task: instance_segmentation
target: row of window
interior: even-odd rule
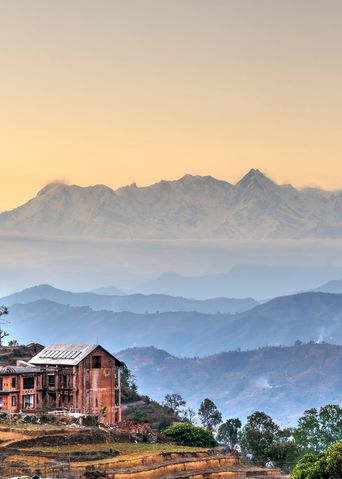
[[[23,380],[23,389],[33,389],[34,387],[34,377],[24,377]],[[97,356],[96,355],[92,356],[92,368],[96,369],[100,369],[101,367],[101,356]],[[55,376],[53,375],[49,375],[48,380],[48,385],[50,386],[54,386],[55,384]],[[12,376],[11,381],[11,388],[16,390],[17,386],[17,378]],[[67,388],[67,376],[63,375],[62,380],[63,387]],[[3,390],[3,378],[0,378],[0,390]]]
[[[68,388],[72,382],[71,376],[63,375],[59,377],[59,384],[60,384],[62,388]],[[48,375],[48,386],[51,387],[55,387],[56,381],[56,376],[54,375]],[[68,379],[69,376],[69,381]]]
[[[34,377],[24,377],[23,380],[23,389],[33,389],[34,387]],[[11,387],[12,389],[16,389],[17,387],[17,379],[16,377],[12,377],[11,380]],[[0,378],[0,390],[3,390],[3,378]]]
[[[11,380],[11,388],[14,389],[17,387],[17,379],[16,377],[12,377]],[[0,390],[3,390],[3,378],[0,378]]]
[[[34,387],[34,377],[24,377],[23,380],[23,389],[33,389]],[[55,375],[49,375],[48,378],[48,385],[51,386],[55,386]],[[67,376],[63,374],[61,384],[62,382],[62,387],[66,388],[68,387],[68,383]],[[11,381],[11,388],[16,390],[17,386],[17,378],[12,376]],[[0,378],[0,390],[3,390],[3,378]]]
[[[24,395],[23,398],[23,408],[33,408],[34,406],[34,395]],[[11,406],[13,407],[17,406],[17,397],[15,396],[11,396]],[[4,397],[0,396],[0,409],[2,409],[4,404],[3,403],[3,398]]]

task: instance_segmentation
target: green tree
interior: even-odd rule
[[[138,389],[136,384],[134,375],[124,362],[120,369],[121,381],[122,401],[125,403],[136,401],[138,398],[137,389]]]
[[[178,414],[180,411],[180,409],[186,405],[186,402],[179,393],[173,393],[171,394],[167,394],[164,399],[164,403],[162,403],[174,412],[174,413]]]
[[[182,416],[183,420],[191,424],[194,424],[196,421],[196,414],[195,410],[190,407],[188,407],[183,411]]]
[[[170,426],[163,431],[163,434],[168,437],[169,437],[178,445],[197,447],[215,447],[217,444],[213,436],[212,431],[203,427],[195,426],[189,423],[179,423]]]
[[[296,462],[298,458],[299,454],[299,450],[297,444],[292,440],[285,442],[274,442],[268,446],[266,453],[269,459],[274,465],[278,467],[284,471],[288,472]]]
[[[299,447],[304,451],[319,453],[324,451],[331,445],[338,441],[342,441],[342,409],[337,405],[330,404],[323,407],[318,411],[314,408],[305,411],[303,416],[299,420],[298,425],[294,433],[295,440]]]
[[[342,441],[342,410],[340,406],[335,404],[329,404],[319,409],[319,418],[320,428],[322,435],[322,445],[324,449],[328,448],[333,444],[339,441]]]
[[[232,450],[238,442],[239,436],[242,425],[240,419],[236,418],[229,418],[224,423],[219,426],[218,430],[217,439],[219,442],[229,446]]]
[[[279,426],[274,422],[272,418],[263,412],[257,411],[247,417],[247,422],[243,429],[241,437],[241,448],[245,454],[251,454],[255,462],[260,462],[266,463],[269,458],[269,449],[272,444],[278,442],[280,430]]]
[[[198,413],[202,425],[212,431],[222,422],[222,415],[213,401],[207,398],[202,401],[199,408]]]
[[[136,408],[133,412],[133,419],[138,423],[144,423],[148,422],[147,416],[146,412],[141,409]]]

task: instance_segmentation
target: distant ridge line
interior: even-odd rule
[[[236,239],[243,240],[318,238],[342,238],[342,195],[341,191],[329,192],[315,188],[297,189],[290,185],[278,185],[257,169],[252,169],[235,185],[211,176],[186,175],[178,180],[168,181],[163,180],[149,186],[138,187],[135,183],[114,190],[104,185],[99,185],[84,187],[59,183],[48,184],[33,198],[18,208],[0,214],[0,232],[5,233],[39,234],[50,236],[109,238],[114,239],[157,239],[162,240],[183,239]]]

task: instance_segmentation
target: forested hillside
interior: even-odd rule
[[[193,407],[197,408],[201,400],[206,397],[213,398],[226,417],[244,417],[256,410],[264,411],[284,424],[294,424],[297,418],[305,409],[331,403],[341,402],[342,378],[342,346],[335,346],[327,344],[297,344],[296,346],[264,348],[252,351],[240,352],[227,352],[201,358],[178,358],[155,348],[134,348],[119,352],[118,356],[135,372],[141,392],[154,395],[160,401],[166,393],[179,392]]]

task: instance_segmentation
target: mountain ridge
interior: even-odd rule
[[[257,169],[252,169],[235,185],[209,176],[187,175],[175,181],[162,181],[142,188],[134,184],[114,190],[104,185],[99,185],[84,187],[54,183],[47,185],[32,199],[17,208],[0,214],[0,228],[2,232],[14,232],[69,236],[84,236],[127,239],[206,239],[215,238],[238,239],[260,239],[342,237],[342,194],[338,192],[327,193],[317,189],[301,190],[289,185],[278,185]]]
[[[35,341],[43,343],[58,341],[62,336],[64,341],[75,342],[81,333],[84,341],[93,343],[97,336],[107,348],[117,351],[128,347],[152,345],[176,355],[204,356],[222,351],[242,349],[255,349],[260,347],[282,345],[287,346],[292,345],[298,340],[305,342],[311,341],[318,342],[326,341],[335,344],[342,344],[342,294],[314,293],[309,292],[274,299],[245,312],[233,314],[224,313],[212,314],[193,312],[136,313],[107,311],[103,310],[95,311],[87,306],[72,306],[44,300],[23,304],[15,304],[10,307],[11,323],[8,328],[12,338],[24,343]]]
[[[18,303],[24,304],[40,300],[49,300],[61,304],[73,306],[87,306],[96,311],[107,310],[116,312],[125,311],[135,313],[148,313],[163,312],[186,311],[195,311],[205,313],[235,313],[244,311],[250,309],[258,304],[254,299],[250,298],[238,299],[221,297],[204,300],[199,300],[160,294],[152,294],[148,295],[140,294],[112,295],[89,292],[72,292],[59,289],[47,284],[41,284],[4,297],[0,298],[0,304],[5,304],[8,306]]]
[[[311,290],[311,291],[315,292],[319,292],[337,294],[341,294],[342,292],[342,279],[337,279],[335,280],[331,280],[326,282],[318,287]]]

